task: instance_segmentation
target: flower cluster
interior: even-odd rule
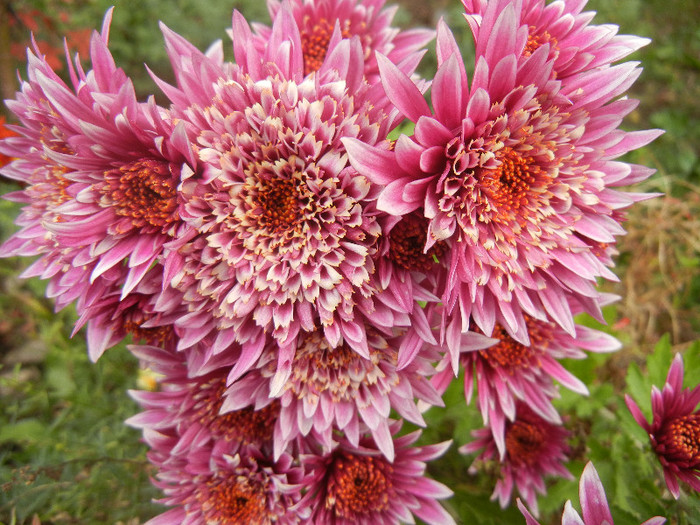
[[[203,52],[162,24],[175,83],[152,77],[170,105],[138,101],[131,80],[117,67],[108,49],[111,11],[90,43],[91,70],[85,70],[77,57],[64,83],[37,49],[28,52],[28,77],[8,106],[19,122],[0,143],[0,154],[11,161],[1,172],[25,187],[5,197],[25,204],[17,221],[21,229],[2,246],[2,255],[39,256],[23,275],[48,280],[47,292],[59,308],[75,302],[92,360],[129,335],[133,354],[160,375],[158,392],[132,392],[144,411],[127,422],[142,429],[168,510],[150,523],[412,523],[416,517],[434,525],[453,522],[438,502],[452,493],[425,475],[425,463],[443,453],[448,444],[413,446],[420,432],[401,434],[399,418],[424,427],[423,409],[441,405],[446,386],[463,371],[467,403],[476,389],[485,427],[461,451],[501,465],[494,496],[506,506],[515,487],[533,510],[547,474],[566,477],[567,431],[552,403],[561,385],[585,395],[586,387],[559,360],[616,350],[619,344],[607,335],[574,323],[574,315],[584,312],[598,318],[609,298],[597,290],[598,278],[615,279],[610,268],[626,207],[650,196],[620,191],[619,187],[646,179],[653,170],[616,159],[656,138],[660,131],[623,132],[618,126],[637,103],[622,96],[641,72],[636,63],[613,64],[647,43],[643,38],[616,35],[615,27],[590,25],[583,1],[463,0],[466,22],[475,42],[474,63],[468,64],[447,24],[440,20],[436,30],[400,30],[391,25],[394,11],[381,0],[268,0],[272,25],[251,24],[236,10],[231,25],[233,61],[225,60],[221,45]],[[431,82],[415,74],[425,47],[436,35],[437,70]]]

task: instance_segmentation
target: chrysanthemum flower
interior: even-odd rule
[[[214,369],[196,376],[183,353],[174,351],[174,345],[164,349],[146,345],[129,347],[133,354],[159,377],[159,391],[130,391],[130,395],[139,402],[144,411],[126,421],[129,425],[149,431],[168,432],[181,438],[177,448],[186,448],[198,440],[201,433],[215,440],[225,440],[241,446],[252,445],[262,451],[272,452],[272,432],[279,415],[279,402],[273,401],[261,408],[246,407],[240,410],[221,413],[221,408],[225,398],[227,376],[230,370],[230,356],[219,356],[217,364],[212,358],[208,365]]]
[[[500,473],[491,500],[498,500],[502,508],[507,507],[515,487],[536,516],[538,513],[537,494],[545,494],[546,490],[544,480],[545,476],[557,476],[569,479],[574,479],[564,465],[569,449],[566,441],[570,433],[561,426],[551,424],[534,413],[523,402],[517,402],[515,421],[507,421],[505,431],[505,455],[500,462]],[[474,441],[460,447],[459,451],[464,454],[470,454],[483,449],[470,468],[470,472],[475,472],[477,463],[494,460],[499,461],[500,454],[496,445],[493,431],[486,427],[473,432]]]
[[[379,79],[375,51],[382,53],[396,64],[408,58],[415,60],[419,59],[425,46],[434,38],[434,31],[426,29],[414,29],[402,31],[390,25],[398,6],[384,8],[385,0],[295,0],[289,3],[299,28],[304,61],[304,70],[306,74],[319,70],[329,49],[342,38],[359,37],[362,47],[364,62],[364,75],[371,84]],[[271,32],[270,28],[260,24],[254,24],[256,35],[262,45],[268,40]],[[267,5],[272,19],[275,19],[283,3],[277,0],[268,0]]]
[[[15,100],[8,101],[8,105],[22,124],[14,128],[22,135],[0,141],[0,149],[15,160],[3,169],[3,175],[26,184],[26,188],[5,197],[26,204],[16,222],[22,228],[2,246],[2,255],[37,255],[41,256],[23,275],[50,279],[46,294],[55,298],[58,309],[79,298],[81,308],[89,306],[90,301],[117,290],[123,299],[141,282],[162,253],[163,244],[177,236],[181,224],[177,192],[182,166],[194,160],[182,126],[173,126],[153,100],[146,104],[137,103],[131,82],[115,64],[107,48],[108,29],[112,11],[106,16],[102,34],[94,33],[91,42],[92,70],[85,74],[78,61],[70,70],[72,88],[66,85],[41,57],[28,51],[28,76]]]
[[[527,31],[518,31],[518,38],[525,40],[521,59],[527,58],[543,45],[548,47],[548,59],[554,60],[550,77],[565,84],[578,74],[608,65],[622,59],[650,42],[649,39],[631,35],[617,35],[618,27],[612,24],[598,25],[589,24],[596,12],[582,12],[587,2],[583,0],[573,2],[558,0],[548,3],[543,0],[523,0],[512,3],[513,11],[507,16],[514,16],[521,27],[526,25]],[[489,38],[480,36],[482,32],[486,34],[493,30],[501,11],[497,9],[487,9],[488,0],[462,0],[466,17],[476,41],[486,43]]]
[[[528,344],[525,316],[553,320],[573,336],[575,331],[571,306],[580,307],[600,317],[596,277],[616,278],[606,266],[609,258],[605,248],[622,232],[620,210],[645,197],[613,189],[648,177],[652,170],[611,160],[654,139],[659,131],[625,132],[616,129],[623,117],[635,107],[636,101],[616,100],[632,83],[641,72],[634,63],[597,69],[562,87],[549,77],[555,62],[545,45],[524,56],[527,28],[517,20],[515,2],[488,2],[483,19],[494,20],[490,30],[478,32],[476,69],[469,87],[465,67],[455,39],[445,24],[439,23],[437,42],[438,71],[431,87],[432,113],[419,88],[384,57],[379,56],[379,70],[389,99],[416,125],[413,136],[400,136],[393,147],[367,145],[351,138],[344,139],[352,165],[372,182],[382,186],[377,209],[399,216],[417,212],[429,221],[425,251],[442,241],[448,256],[443,268],[446,277],[439,293],[445,306],[444,331],[467,330],[472,321],[489,336],[497,322],[520,343]]]
[[[273,341],[265,350],[255,368],[228,388],[222,412],[241,410],[250,405],[258,409],[274,402],[280,403],[280,413],[274,429],[275,458],[285,450],[289,442],[301,435],[316,439],[327,449],[332,448],[337,431],[343,431],[348,442],[357,447],[365,425],[379,450],[391,461],[395,454],[388,419],[392,408],[404,419],[422,426],[426,425],[415,403],[416,398],[428,405],[444,406],[440,397],[430,383],[429,376],[435,372],[431,365],[439,355],[427,346],[402,370],[397,369],[398,352],[403,337],[385,338],[379,334],[368,331],[369,358],[362,357],[345,345],[332,347],[319,331],[304,334],[289,366],[278,367],[279,350]]]
[[[234,53],[237,63],[221,66],[166,29],[166,41],[176,73],[178,88],[159,83],[174,103],[171,111],[186,123],[203,171],[184,178],[181,189],[185,203],[182,217],[189,230],[169,248],[166,281],[174,285],[191,312],[176,323],[182,333],[181,348],[215,332],[217,342],[214,352],[234,340],[244,345],[244,357],[235,370],[239,376],[258,358],[266,342],[265,333],[272,332],[282,346],[294,347],[297,333],[322,327],[328,340],[337,345],[343,340],[364,357],[369,357],[364,332],[365,318],[387,328],[410,324],[409,315],[422,315],[414,304],[402,305],[392,298],[381,299],[373,259],[381,232],[369,194],[372,185],[349,166],[341,138],[350,137],[372,145],[384,140],[398,116],[378,85],[371,87],[363,80],[363,52],[358,36],[335,43],[317,72],[305,77],[299,28],[288,6],[278,10],[265,52],[256,51],[249,26],[239,13],[234,14]]]
[[[155,303],[162,289],[163,266],[156,263],[148,271],[143,278],[126,297],[122,297],[122,290],[106,279],[99,279],[94,282],[89,291],[91,295],[78,297],[76,302],[77,310],[82,313],[73,330],[73,336],[87,324],[86,336],[89,356],[95,362],[104,351],[124,339],[127,335],[131,335],[134,343],[144,342],[150,345],[165,347],[171,345],[176,338],[173,322],[185,312],[180,304],[166,314],[155,310]]]
[[[502,459],[506,451],[505,438],[506,420],[514,421],[517,401],[525,403],[535,414],[554,425],[561,425],[561,419],[551,400],[560,396],[554,380],[573,391],[585,395],[589,394],[586,386],[561,365],[559,359],[581,359],[586,357],[584,350],[595,352],[610,352],[619,349],[620,343],[610,335],[582,326],[576,325],[576,337],[571,336],[554,323],[526,317],[526,324],[531,345],[527,346],[513,339],[500,325],[496,325],[492,335],[496,343],[486,349],[478,349],[468,346],[462,352],[460,361],[464,369],[464,388],[467,404],[471,401],[475,380],[477,388],[478,404],[485,424],[490,428]],[[444,392],[454,375],[447,355],[441,364],[442,370],[432,379],[440,392]]]
[[[571,501],[567,501],[562,517],[562,525],[614,525],[603,486],[597,472],[592,463],[588,461],[580,478],[579,495],[583,518],[579,515],[573,507]],[[534,518],[518,498],[517,504],[526,519],[526,525],[540,525],[538,521]],[[645,521],[640,525],[663,525],[667,519],[656,516]]]
[[[690,388],[683,389],[683,362],[681,354],[677,354],[670,366],[665,385],[661,391],[654,385],[651,395],[652,413],[652,422],[648,423],[639,407],[629,395],[625,396],[626,404],[637,422],[649,435],[652,447],[662,465],[667,487],[677,500],[680,496],[679,480],[685,482],[694,490],[700,492],[700,409],[696,409],[700,401],[700,385]]]
[[[285,454],[277,462],[273,462],[253,446],[238,448],[230,441],[222,440],[215,441],[201,437],[187,449],[177,448],[178,438],[171,435],[151,432],[143,434],[152,449],[147,456],[159,470],[153,483],[164,491],[165,497],[157,501],[173,508],[148,521],[147,525],[170,525],[175,523],[186,525],[244,523],[271,525],[276,524],[286,525],[303,522],[304,514],[293,507],[300,500],[304,477],[303,470],[294,465],[290,455]]]
[[[311,509],[310,523],[318,524],[353,525],[386,525],[400,523],[414,523],[414,515],[429,524],[440,525],[454,524],[454,520],[437,501],[451,496],[452,492],[442,484],[425,477],[425,463],[442,455],[449,446],[449,442],[429,446],[411,447],[421,433],[417,431],[394,439],[396,454],[394,461],[390,463],[373,445],[370,440],[362,439],[357,448],[342,438],[333,451],[324,455],[308,454],[301,456],[302,465],[309,477],[307,481],[308,491],[297,506],[300,510]],[[400,425],[392,425],[392,433],[397,432]]]

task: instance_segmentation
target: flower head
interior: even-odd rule
[[[160,389],[156,391],[130,391],[131,396],[140,403],[144,411],[128,419],[126,424],[143,429],[147,432],[154,431],[179,437],[178,449],[187,448],[200,440],[200,436],[204,435],[214,440],[223,440],[233,443],[229,455],[239,447],[252,446],[268,454],[272,449],[272,431],[279,416],[279,403],[273,400],[264,407],[246,407],[240,410],[223,413],[221,409],[225,398],[227,376],[230,370],[229,357],[219,356],[218,363],[208,362],[213,370],[197,374],[182,352],[174,352],[174,344],[167,348],[159,348],[152,346],[131,346],[129,350],[158,376]]]
[[[159,470],[153,483],[163,490],[166,496],[158,501],[173,508],[147,522],[150,525],[162,525],[176,523],[192,525],[203,523],[220,524],[230,523],[295,524],[303,521],[305,515],[292,507],[299,501],[304,477],[301,469],[293,465],[292,457],[286,454],[274,463],[254,447],[245,447],[239,450],[234,450],[231,442],[224,440],[214,441],[201,439],[185,450],[176,447],[177,438],[166,434],[151,433],[145,436],[152,448],[148,458]]]
[[[299,28],[303,53],[305,75],[319,70],[329,49],[342,38],[358,37],[362,45],[364,64],[364,74],[368,81],[372,83],[378,80],[378,74],[375,50],[387,56],[396,64],[408,58],[419,59],[421,49],[434,38],[434,32],[426,29],[415,29],[402,31],[390,25],[396,11],[396,7],[384,8],[385,0],[296,0],[289,3]],[[256,34],[263,43],[269,38],[271,30],[264,25],[255,24]],[[277,0],[268,0],[267,6],[273,20],[283,5]]]
[[[572,506],[571,501],[567,501],[562,517],[562,525],[614,525],[603,486],[596,470],[592,463],[588,461],[580,478],[579,491],[579,496],[582,509],[583,520]],[[518,498],[517,503],[518,507],[525,517],[527,525],[540,525]],[[640,525],[663,525],[667,520],[658,516],[647,520]]]
[[[451,496],[452,492],[443,485],[425,477],[425,462],[443,455],[450,442],[431,446],[411,447],[421,433],[417,431],[394,439],[396,454],[393,462],[388,461],[376,447],[365,439],[361,440],[359,446],[354,446],[342,438],[334,450],[323,455],[311,454],[301,455],[302,464],[309,476],[308,491],[298,505],[300,509],[311,508],[311,523],[333,523],[337,525],[383,525],[415,522],[412,514],[429,524],[442,525],[454,523],[453,519],[436,501]],[[397,432],[400,425],[392,425],[392,433]]]
[[[177,322],[183,348],[212,333],[221,341],[237,341],[245,346],[245,358],[237,367],[234,375],[241,376],[262,352],[268,332],[282,345],[294,348],[299,331],[313,331],[320,327],[335,347],[343,340],[361,355],[368,357],[364,327],[366,318],[375,321],[384,329],[409,324],[408,314],[416,313],[414,301],[402,305],[377,298],[383,288],[376,279],[374,259],[381,231],[370,195],[372,185],[350,167],[341,138],[350,137],[372,145],[384,140],[397,114],[380,91],[364,82],[362,49],[358,37],[336,41],[318,71],[305,76],[298,24],[286,3],[277,13],[265,50],[255,50],[250,29],[239,13],[234,14],[234,52],[237,63],[222,66],[165,28],[165,36],[178,81],[178,88],[161,84],[173,102],[172,112],[185,123],[203,169],[183,178],[181,190],[184,201],[182,217],[189,230],[169,246],[167,260],[172,284],[191,311]]]
[[[576,325],[576,337],[572,337],[556,324],[525,317],[530,345],[525,345],[512,338],[501,325],[496,325],[492,334],[492,346],[480,349],[468,344],[464,345],[460,360],[465,371],[464,382],[465,397],[470,403],[476,381],[478,404],[485,424],[491,428],[496,445],[502,458],[506,452],[505,441],[506,420],[514,421],[517,402],[524,402],[535,414],[554,425],[561,425],[561,419],[551,400],[559,396],[555,380],[573,391],[585,395],[589,394],[585,384],[575,377],[560,364],[559,359],[580,359],[585,357],[584,350],[595,352],[610,352],[618,349],[621,345],[616,339],[604,333],[582,326]],[[434,377],[433,382],[443,392],[453,375],[453,369],[447,365],[451,357],[447,354],[441,365],[444,369]]]
[[[7,104],[22,125],[14,128],[20,136],[7,138],[0,143],[0,149],[15,160],[3,168],[3,174],[26,185],[25,189],[7,196],[25,204],[17,222],[22,228],[2,246],[2,255],[37,255],[41,256],[23,275],[50,279],[47,294],[55,299],[58,308],[78,299],[79,313],[84,314],[93,301],[116,292],[123,300],[139,285],[162,254],[164,244],[177,236],[181,225],[177,190],[183,165],[195,164],[189,145],[184,139],[183,126],[175,126],[152,100],[144,104],[137,102],[131,81],[116,67],[107,47],[111,10],[106,16],[102,33],[94,33],[91,40],[92,71],[85,73],[78,61],[70,70],[72,88],[65,84],[40,55],[28,52],[28,76],[16,98]],[[94,351],[90,354],[96,358],[102,351]]]
[[[388,418],[392,409],[408,421],[424,426],[425,422],[415,404],[415,398],[429,405],[443,405],[442,400],[427,378],[435,371],[431,365],[437,355],[428,348],[423,349],[405,368],[397,369],[398,351],[404,337],[386,338],[372,331],[368,331],[369,358],[362,357],[346,345],[332,347],[323,336],[321,330],[303,335],[290,363],[281,367],[278,364],[280,350],[274,342],[267,347],[253,370],[228,388],[222,411],[239,410],[251,404],[257,408],[279,399],[280,413],[274,429],[275,458],[287,447],[288,443],[300,436],[308,436],[319,441],[327,449],[332,448],[337,431],[343,431],[348,442],[356,446],[365,427],[371,435],[377,448],[391,461],[395,456]]]
[[[595,13],[582,11],[587,1],[571,2],[557,1],[546,4],[545,0],[524,0],[520,2],[513,2],[513,10],[509,15],[515,17],[522,26],[527,26],[527,31],[522,30],[518,31],[519,46],[524,46],[521,59],[525,59],[533,54],[540,48],[546,46],[547,54],[542,57],[552,61],[551,78],[565,84],[581,73],[603,67],[622,59],[650,42],[648,39],[630,35],[617,35],[618,27],[611,24],[599,25],[589,24]],[[477,41],[485,45],[489,38],[480,34],[489,34],[499,22],[500,11],[496,9],[487,9],[488,4],[487,0],[462,0],[465,10],[465,16]]]
[[[700,409],[696,409],[700,401],[700,385],[688,389],[683,389],[683,362],[681,354],[676,354],[668,373],[665,385],[661,391],[655,385],[652,390],[651,399],[653,416],[651,423],[647,421],[639,407],[629,395],[625,396],[626,404],[637,422],[648,434],[654,451],[662,465],[667,487],[677,500],[680,496],[680,489],[678,481],[683,481],[696,491],[700,492]]]
[[[506,422],[505,433],[505,455],[500,461],[500,473],[491,500],[498,499],[502,509],[509,504],[513,489],[517,488],[518,492],[535,514],[538,514],[537,493],[542,494],[546,492],[544,476],[556,476],[572,479],[571,475],[563,464],[566,460],[569,449],[566,440],[569,434],[563,427],[549,423],[529,409],[526,404],[519,402],[516,406],[516,416],[514,420]],[[476,440],[461,447],[459,451],[464,454],[469,454],[483,449],[470,470],[475,470],[476,463],[499,459],[500,454],[496,445],[493,431],[488,427],[472,432]]]
[[[654,139],[660,132],[650,131],[627,133],[616,129],[623,117],[635,107],[635,101],[614,100],[630,86],[640,72],[633,63],[596,69],[565,85],[549,78],[555,61],[544,45],[527,56],[524,51],[528,28],[514,15],[519,2],[488,2],[482,24],[492,23],[491,30],[478,32],[475,76],[468,86],[465,66],[454,36],[443,22],[439,23],[437,41],[438,71],[431,86],[432,111],[417,86],[386,59],[379,56],[379,69],[388,98],[416,125],[412,136],[401,135],[393,147],[368,145],[351,138],[344,139],[353,167],[382,188],[377,201],[378,210],[400,216],[416,212],[428,220],[426,252],[441,241],[448,254],[440,268],[444,276],[437,291],[445,305],[443,331],[468,330],[470,320],[489,336],[497,322],[515,339],[528,345],[525,315],[554,321],[573,336],[575,331],[571,307],[580,307],[599,317],[599,296],[595,288],[597,277],[615,278],[606,265],[610,259],[600,243],[610,245],[621,232],[621,210],[644,197],[619,192],[613,188],[648,176],[652,171],[611,160]]]

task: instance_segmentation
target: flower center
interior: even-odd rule
[[[662,431],[662,434],[658,440],[659,444],[664,446],[663,456],[674,462],[679,462],[683,463],[685,468],[700,468],[700,412],[676,418],[670,421]]]
[[[427,237],[427,221],[414,215],[408,215],[395,225],[390,234],[389,257],[400,266],[410,271],[418,271],[427,272],[431,270],[433,266],[445,253],[444,243],[437,243],[430,248],[427,253],[423,253]]]
[[[533,423],[519,419],[508,426],[505,437],[506,450],[511,462],[515,465],[525,465],[532,466],[539,462],[546,443],[546,433],[544,421]]]
[[[255,410],[251,407],[220,414],[226,390],[226,375],[219,378],[215,378],[201,385],[199,391],[194,395],[196,402],[195,407],[196,419],[216,436],[229,440],[235,440],[245,445],[266,443],[271,439],[273,427],[279,414],[279,401],[275,401],[260,410]]]
[[[122,326],[125,332],[130,333],[135,341],[145,340],[150,345],[164,347],[171,341],[174,335],[173,330],[171,326],[167,326],[149,327],[145,328],[141,326],[149,319],[145,313],[140,315],[134,315],[124,321]]]
[[[335,26],[325,18],[321,18],[312,27],[301,30],[301,38],[305,68],[304,69],[305,76],[315,71],[319,70],[325,58],[330,40]],[[347,38],[351,36],[350,29],[350,21],[346,20],[341,26],[341,33],[342,37]],[[304,19],[304,25],[308,26],[311,18],[308,14]]]
[[[526,346],[516,341],[510,337],[505,329],[501,325],[496,325],[491,336],[501,341],[497,344],[484,350],[479,350],[480,356],[487,360],[492,366],[502,368],[511,375],[515,374],[520,369],[532,367],[537,357],[547,345],[549,340],[540,328],[538,322],[526,317],[528,329],[528,333],[531,339],[531,346]]]
[[[200,503],[205,523],[219,524],[232,523],[263,523],[266,516],[266,500],[263,488],[260,484],[242,475],[234,475],[227,477],[210,479],[197,493],[197,499]]]
[[[537,33],[537,28],[530,25],[528,39],[526,45],[523,51],[523,57],[530,57],[538,48],[545,44],[550,44],[550,57],[553,54],[558,54],[558,44],[557,39],[553,37],[547,30]]]
[[[263,182],[258,194],[258,200],[261,210],[261,214],[259,217],[260,224],[271,232],[279,232],[288,230],[296,225],[301,218],[300,208],[300,204],[294,180],[272,179]]]
[[[539,167],[535,165],[533,159],[521,155],[507,147],[498,156],[501,164],[494,168],[481,170],[480,185],[485,198],[483,203],[488,211],[492,211],[484,222],[509,223],[517,216],[517,222],[523,227],[533,211],[529,205],[534,193],[538,191],[543,179],[549,180]],[[545,187],[550,184],[545,183]]]
[[[332,349],[320,332],[314,332],[307,337],[297,350],[292,368],[293,372],[287,386],[301,399],[308,396],[312,398],[325,393],[331,396],[333,401],[354,401],[355,394],[364,385],[370,387],[386,376],[378,365],[381,353],[386,360],[396,359],[396,352],[389,348],[384,349],[380,352],[370,349],[370,360],[361,357],[349,347],[343,345]],[[267,373],[274,374],[274,366]]]
[[[382,458],[369,456],[359,456],[343,452],[335,458],[327,486],[326,509],[334,508],[336,517],[351,519],[358,514],[366,514],[382,512],[388,509],[394,492],[391,480],[392,466]]]
[[[130,219],[133,225],[138,228],[146,226],[162,228],[178,220],[176,185],[170,166],[166,163],[151,159],[141,159],[105,172],[105,178],[107,185],[104,190],[106,199],[105,204],[114,207],[116,214]]]

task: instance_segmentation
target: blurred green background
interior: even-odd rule
[[[688,386],[700,383],[700,347],[694,343],[700,333],[700,4],[696,0],[590,0],[587,7],[599,13],[593,22],[619,24],[620,32],[650,37],[654,42],[631,58],[643,62],[644,72],[629,94],[642,102],[624,125],[629,129],[662,128],[668,132],[642,151],[631,153],[627,160],[655,167],[659,173],[635,190],[664,192],[665,196],[636,205],[629,213],[628,235],[620,240],[617,272],[621,282],[602,285],[623,298],[606,310],[608,330],[625,343],[622,352],[566,364],[589,385],[591,396],[586,400],[563,390],[559,406],[574,437],[571,470],[577,479],[587,459],[593,459],[606,487],[617,524],[636,524],[656,514],[667,515],[671,523],[700,524],[700,498],[687,494],[678,503],[669,498],[660,481],[660,469],[642,433],[625,410],[621,395],[627,391],[648,408],[649,387],[662,384],[674,351],[685,352]],[[88,361],[82,334],[69,338],[75,315],[70,309],[57,313],[44,297],[44,283],[17,278],[29,260],[0,259],[0,523],[86,524],[119,523],[136,525],[165,510],[150,500],[159,496],[148,480],[153,473],[137,432],[121,423],[139,409],[126,393],[127,389],[152,387],[152,380],[120,344],[94,364]],[[221,38],[230,59],[229,28],[232,8],[237,8],[251,21],[269,22],[267,12],[261,0],[236,1],[154,0],[117,1],[109,44],[117,62],[130,75],[143,99],[156,89],[143,64],[168,81],[172,78],[158,26],[159,19],[202,49]],[[72,48],[86,55],[87,29],[99,27],[110,0],[0,1],[0,92],[4,98],[13,98],[30,29],[57,68],[62,67],[61,35],[68,35]],[[466,473],[473,458],[459,456],[455,447],[429,470],[457,493],[447,504],[460,523],[493,524],[525,523],[514,505],[504,512],[488,501],[494,479]],[[432,26],[444,16],[469,57],[471,42],[459,0],[403,0],[394,22],[401,27]],[[459,381],[446,394],[447,409],[430,411],[425,443],[454,438],[456,446],[467,442],[471,430],[481,426],[475,407],[465,407]],[[570,497],[577,506],[577,482],[554,481],[540,504],[544,523],[559,523],[564,500]],[[0,205],[0,240],[15,232],[16,204],[2,201]],[[432,49],[423,61],[422,72],[430,78],[434,63]],[[7,180],[0,180],[1,194],[17,188]]]

